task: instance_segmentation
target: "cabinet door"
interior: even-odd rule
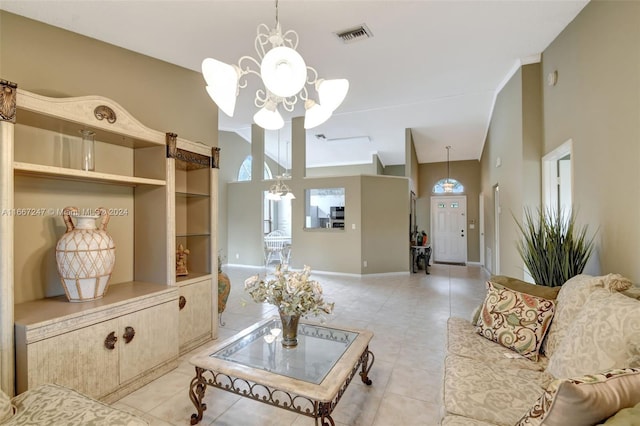
[[[167,361],[178,357],[178,319],[174,301],[164,303],[119,317],[119,330],[118,343],[120,355],[120,383],[122,384]],[[134,335],[128,343],[126,334],[129,329],[129,337],[132,331]]]
[[[181,352],[191,349],[190,343],[206,340],[211,337],[212,327],[212,317],[213,313],[212,309],[211,278],[198,282],[180,287],[179,292],[184,305],[179,312],[180,335],[179,340],[180,348]]]
[[[118,388],[118,345],[120,338],[110,351],[105,345],[105,340],[113,331],[118,337],[118,321],[114,319],[36,342],[28,345],[26,373],[28,377],[28,388],[32,388],[45,383],[54,383],[72,388],[87,395],[98,398]],[[27,390],[19,386],[18,393]]]

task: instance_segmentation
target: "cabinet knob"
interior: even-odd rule
[[[111,332],[106,338],[104,342],[104,346],[109,350],[113,350],[117,341],[118,338],[116,337],[115,332]]]
[[[133,339],[135,335],[135,330],[133,327],[129,326],[125,327],[125,332],[123,335],[124,341],[125,339],[125,344],[126,344],[130,343]]]
[[[185,297],[184,296],[180,296],[179,299],[179,310],[181,310],[185,307],[187,302]]]

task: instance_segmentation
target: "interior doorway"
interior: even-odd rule
[[[434,262],[461,264],[466,264],[467,258],[467,230],[466,225],[467,207],[466,196],[431,196],[431,217],[432,253]]]
[[[543,199],[545,208],[555,210],[560,209],[566,215],[571,214],[572,204],[572,140],[570,139],[543,157],[542,161],[543,167]]]

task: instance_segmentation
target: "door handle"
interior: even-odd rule
[[[104,344],[105,348],[109,350],[113,350],[117,341],[118,338],[115,336],[115,332],[111,332],[105,339]]]
[[[133,327],[129,326],[125,327],[125,332],[123,335],[124,341],[125,339],[125,344],[126,344],[130,343],[133,339],[135,335],[135,330]]]

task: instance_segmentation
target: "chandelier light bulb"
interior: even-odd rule
[[[285,46],[279,46],[268,51],[261,63],[261,77],[267,89],[278,97],[287,98],[295,95],[305,86],[307,75],[307,67],[301,55],[293,49]]]

